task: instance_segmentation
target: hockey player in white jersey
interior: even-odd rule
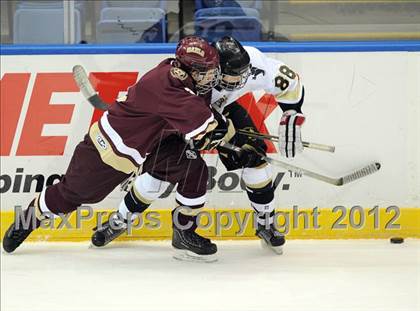
[[[304,90],[302,82],[298,74],[281,61],[268,57],[256,48],[247,46],[243,47],[238,41],[231,37],[224,37],[213,44],[219,53],[222,74],[221,81],[217,87],[213,89],[211,102],[214,109],[221,113],[232,121],[235,129],[244,129],[257,132],[258,130],[247,112],[236,100],[248,92],[263,90],[274,96],[283,112],[278,128],[279,140],[278,147],[281,155],[290,158],[303,151],[303,146],[301,136],[301,127],[305,120],[301,110],[304,98]],[[246,185],[246,191],[251,204],[256,213],[257,221],[256,235],[258,236],[277,252],[281,254],[281,247],[285,242],[284,236],[277,231],[273,223],[274,219],[274,190],[272,168],[260,155],[266,153],[266,146],[264,142],[236,133],[228,142],[242,148],[243,152],[239,155],[234,152],[219,150],[220,159],[228,170],[242,169],[242,179]]]
[[[268,57],[254,47],[243,47],[238,41],[231,37],[224,37],[213,44],[219,53],[222,77],[218,86],[212,90],[211,105],[216,111],[225,116],[229,124],[233,124],[235,129],[244,129],[257,132],[257,128],[246,110],[235,101],[248,92],[263,90],[268,93],[274,95],[283,113],[279,123],[279,152],[286,157],[293,157],[303,150],[300,130],[305,118],[301,111],[304,95],[304,89],[299,75],[282,62]],[[246,185],[246,191],[257,218],[256,235],[277,252],[281,254],[281,247],[285,242],[284,236],[276,230],[273,224],[274,216],[274,189],[271,166],[260,157],[265,154],[267,148],[264,142],[233,132],[230,125],[228,133],[224,135],[228,142],[242,148],[243,152],[237,153],[218,147],[219,156],[227,170],[233,170],[242,169],[242,178]],[[147,173],[136,178],[137,191],[141,191],[140,195],[150,204],[164,192],[169,184],[157,176]],[[126,231],[122,228],[117,232],[111,232],[106,225],[104,230],[97,230],[91,239],[96,246],[104,246]],[[202,140],[205,145],[214,138],[214,134],[205,136]],[[124,206],[120,206],[119,211],[124,216],[128,209]]]

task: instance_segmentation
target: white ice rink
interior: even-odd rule
[[[11,255],[3,253],[1,267],[1,310],[101,310],[307,310],[316,311],[361,310],[420,311],[420,240],[408,240],[402,245],[390,244],[387,240],[317,241],[293,241],[288,241],[283,255],[279,256],[261,248],[258,241],[218,241],[219,251],[219,261],[215,263],[192,263],[176,261],[172,257],[170,242],[147,242],[117,243],[104,249],[88,249],[88,243],[27,243]]]

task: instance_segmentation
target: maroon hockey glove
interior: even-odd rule
[[[226,118],[217,112],[214,112],[215,119],[218,123],[217,127],[213,131],[209,132],[205,135],[198,141],[194,143],[195,148],[202,150],[211,150],[215,148],[219,145],[222,140],[227,141],[235,135],[235,129],[231,120]]]

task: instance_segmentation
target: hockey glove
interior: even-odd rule
[[[246,144],[241,147],[242,151],[239,156],[240,164],[241,162],[242,167],[255,167],[262,163],[262,158],[264,155],[264,150],[260,149],[257,147]]]
[[[218,146],[217,150],[219,151],[219,154],[228,159],[229,165],[231,168],[227,167],[228,170],[240,168],[251,167],[255,167],[263,163],[263,156],[265,156],[265,152],[264,149],[254,146],[248,144],[244,144],[241,148],[241,152],[236,152],[228,148],[223,145]]]
[[[221,141],[229,141],[233,137],[235,133],[235,129],[231,120],[226,118],[215,111],[214,115],[217,122],[217,127],[212,131],[205,134],[199,141],[195,142],[195,147],[200,150],[211,150],[215,148],[219,145]]]
[[[279,149],[282,156],[289,158],[293,158],[297,154],[303,152],[303,146],[301,136],[301,127],[305,121],[305,117],[302,113],[298,113],[294,110],[288,110],[283,113],[280,121],[279,130]]]

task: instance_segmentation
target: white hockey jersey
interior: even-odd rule
[[[248,92],[263,90],[267,93],[274,95],[278,103],[286,104],[296,104],[302,99],[303,87],[299,75],[282,62],[276,59],[270,58],[254,47],[244,46],[249,55],[252,67],[251,74],[243,88],[237,90],[231,91],[213,89],[212,94],[211,103],[214,109],[220,113],[222,113],[225,107],[235,101]]]

